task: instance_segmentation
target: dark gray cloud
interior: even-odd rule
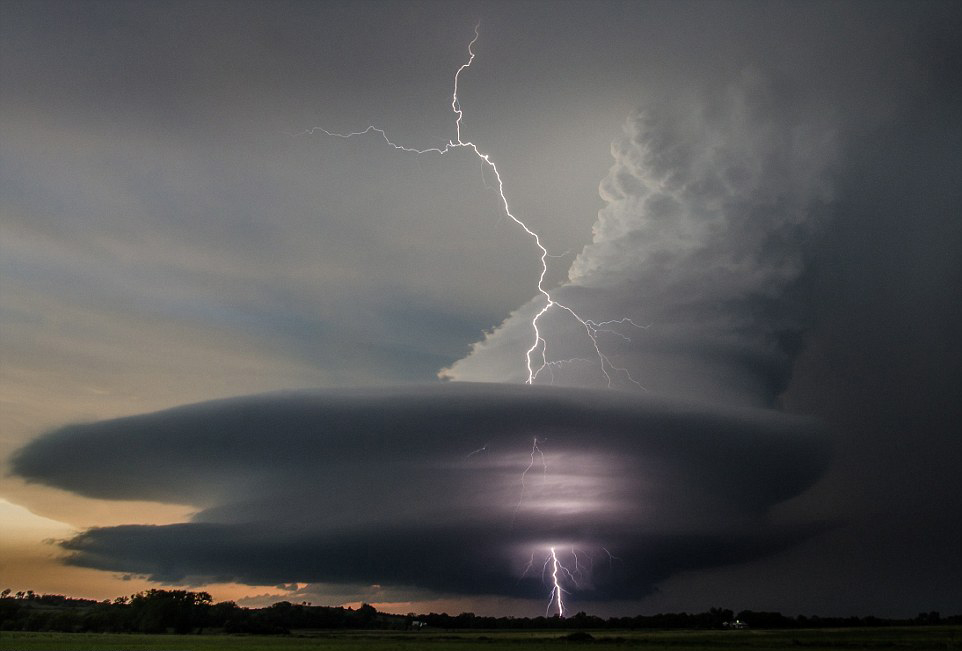
[[[827,466],[828,452],[824,431],[812,421],[766,411],[710,409],[613,392],[460,383],[431,387],[277,394],[204,403],[145,415],[61,428],[34,441],[14,456],[12,470],[22,477],[90,497],[150,500],[193,505],[201,509],[189,523],[163,526],[133,525],[92,529],[64,543],[73,564],[149,575],[163,581],[202,577],[265,584],[288,582],[369,583],[418,587],[445,593],[535,596],[543,593],[539,571],[522,579],[524,563],[553,546],[591,558],[597,571],[581,576],[583,593],[597,599],[641,597],[663,578],[685,570],[755,558],[797,542],[819,529],[817,525],[771,521],[769,509],[807,489]],[[619,558],[616,572],[602,548]]]

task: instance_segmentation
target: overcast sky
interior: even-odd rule
[[[962,379],[962,96],[959,4],[913,2],[17,2],[0,4],[0,167],[1,517],[6,531],[0,586],[105,598],[157,586],[203,586],[220,599],[374,604],[395,611],[441,609],[523,615],[556,612],[544,566],[552,550],[573,569],[563,586],[568,608],[606,614],[732,607],[812,614],[913,616],[920,611],[962,612],[962,481],[959,477]],[[378,133],[336,138],[375,125],[399,146],[425,151],[458,140],[451,92],[479,24],[472,62],[457,78],[462,138],[495,163],[496,170],[468,147],[419,154],[393,149]],[[535,387],[525,387],[533,317],[547,305],[538,288],[542,253],[512,215],[536,233],[547,251],[544,287],[558,303],[539,319]]]

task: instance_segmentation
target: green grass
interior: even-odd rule
[[[575,649],[642,649],[648,651],[712,651],[730,649],[744,649],[752,651],[773,651],[787,649],[818,651],[858,649],[929,650],[962,650],[962,627],[893,627],[889,628],[817,629],[774,631],[749,630],[731,631],[590,631],[593,640],[580,642],[563,639],[570,631],[498,631],[336,632],[306,631],[287,636],[92,634],[0,632],[0,651],[218,651],[235,649],[239,651],[435,651],[557,651]]]

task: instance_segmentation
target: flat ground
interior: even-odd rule
[[[619,649],[643,649],[647,651],[716,651],[720,649],[744,649],[754,651],[797,649],[817,651],[860,649],[930,650],[962,649],[962,627],[871,628],[764,631],[760,630],[718,631],[591,631],[588,639],[569,639],[570,631],[485,631],[343,632],[302,631],[289,636],[90,634],[0,632],[0,651],[22,650],[65,651],[219,651],[223,650],[254,651],[467,651],[507,651],[536,650],[555,651],[580,648]]]

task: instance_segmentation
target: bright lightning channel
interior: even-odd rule
[[[570,567],[563,563],[555,546],[549,546],[544,558],[541,574],[542,582],[550,586],[549,594],[545,614],[549,617],[553,609],[559,618],[565,616],[565,605],[564,596],[570,592],[563,587],[566,583],[572,585],[576,588],[580,587],[579,577],[583,578],[583,571],[579,557],[579,551],[573,547],[569,550],[575,564]],[[533,552],[521,575],[523,579],[535,565],[535,552]],[[587,556],[590,565],[591,557]]]
[[[565,608],[564,595],[570,593],[562,586],[566,583],[580,589],[580,581],[585,578],[585,570],[579,556],[579,551],[573,546],[569,549],[574,564],[565,565],[560,559],[555,546],[548,546],[548,552],[544,558],[541,574],[542,583],[550,586],[546,611],[546,617],[555,609],[558,617],[564,617]],[[524,502],[527,486],[526,477],[535,465],[540,464],[544,481],[547,481],[548,465],[544,451],[539,445],[539,439],[534,436],[528,463],[520,475],[521,493],[512,518],[513,524]],[[522,580],[534,566],[536,552],[532,550],[531,557],[521,573]],[[590,554],[585,556],[588,562],[589,575],[593,567],[593,560]],[[609,559],[609,565],[614,557],[606,548],[602,547]]]
[[[614,324],[640,327],[628,318],[601,322],[592,321],[581,316],[572,308],[556,300],[545,286],[545,278],[548,270],[547,259],[551,256],[537,233],[513,213],[504,190],[504,184],[497,166],[488,154],[481,151],[475,143],[463,139],[461,131],[463,113],[458,96],[458,91],[461,73],[470,67],[475,57],[474,46],[479,39],[480,23],[475,26],[474,35],[468,46],[468,60],[459,67],[455,74],[454,79],[451,108],[456,117],[455,124],[456,138],[448,141],[443,147],[417,148],[400,145],[390,139],[384,130],[372,125],[361,131],[346,133],[337,133],[317,126],[296,135],[309,135],[319,132],[328,136],[347,139],[373,133],[378,134],[388,146],[400,151],[417,154],[434,153],[442,155],[456,149],[469,149],[492,171],[505,215],[524,231],[533,241],[540,253],[541,267],[536,291],[543,297],[544,304],[531,321],[533,334],[532,342],[525,355],[527,375],[526,384],[534,384],[541,372],[555,364],[547,357],[547,343],[543,336],[539,325],[543,316],[554,308],[565,312],[583,327],[599,362],[601,373],[610,388],[613,383],[613,375],[620,375],[640,388],[645,389],[626,368],[616,366],[599,346],[598,335],[603,332],[613,333],[629,341],[628,337],[610,328]]]
[[[486,444],[480,448],[476,449],[465,456],[465,460],[469,459],[475,455],[480,454],[486,452],[488,448],[488,444]]]
[[[550,547],[550,554],[552,585],[552,588],[546,613],[550,612],[552,603],[556,603],[558,616],[563,618],[564,614],[563,589],[560,584],[559,573],[560,564],[554,547]]]

